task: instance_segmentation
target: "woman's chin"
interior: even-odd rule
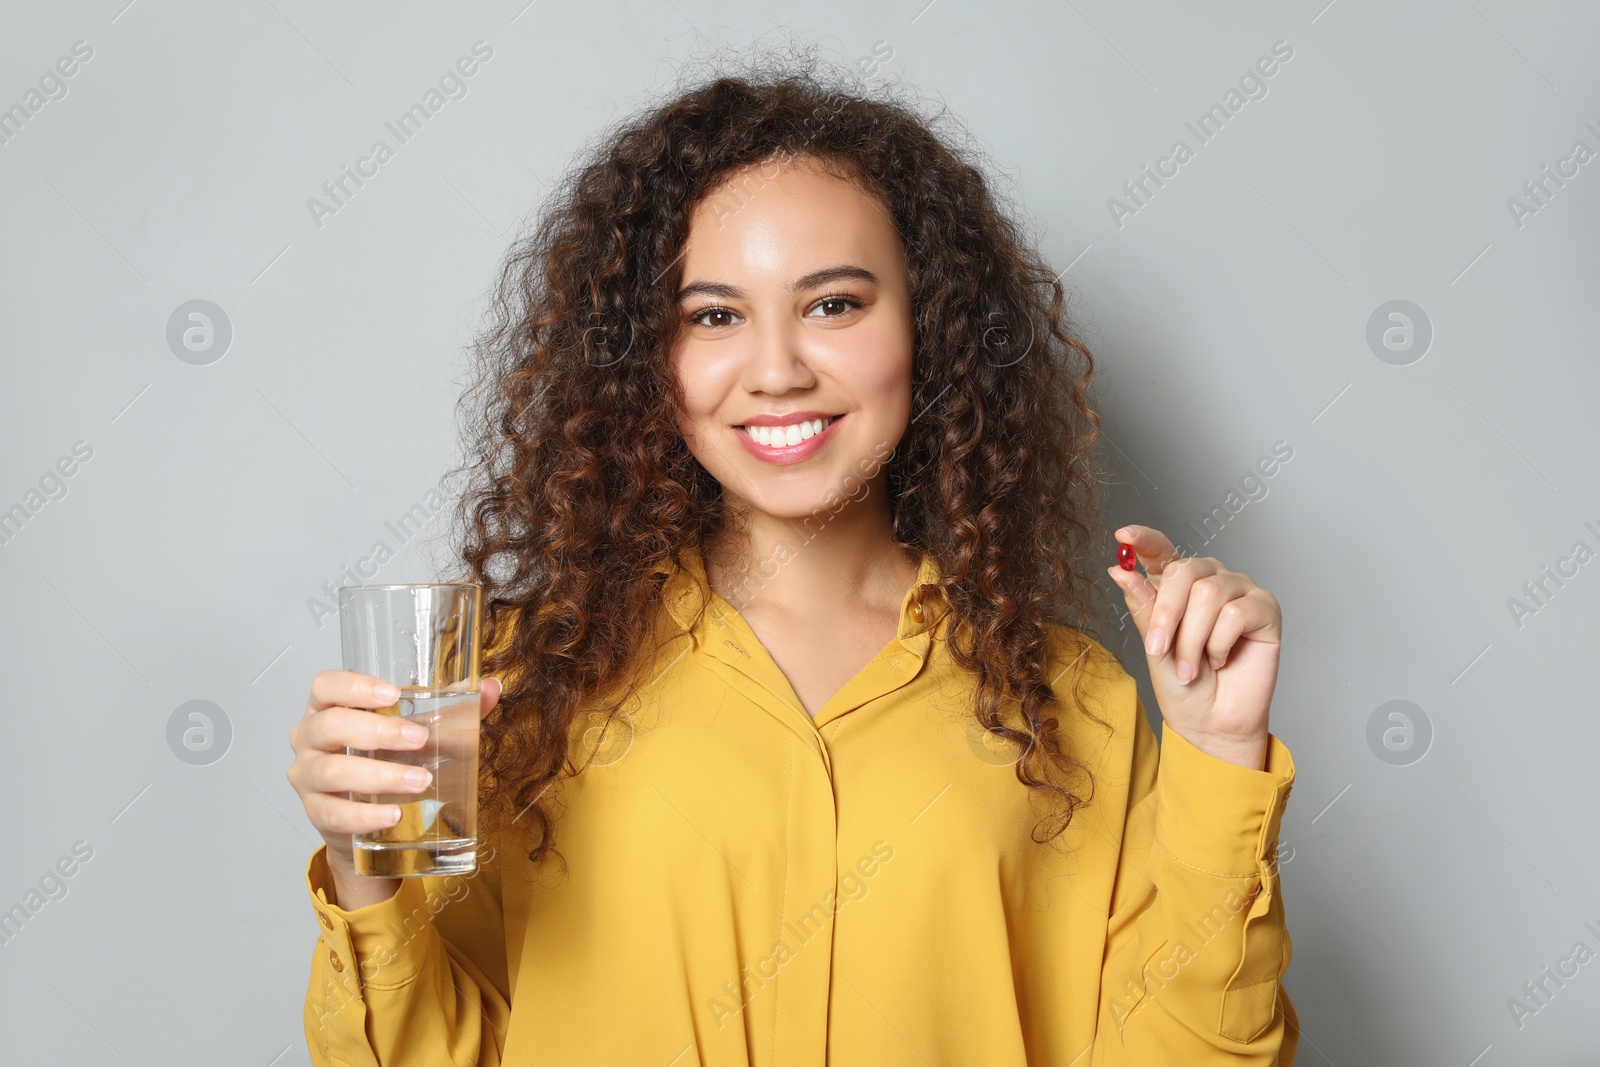
[[[844,485],[845,479],[816,477],[805,481],[814,484],[765,487],[758,482],[753,492],[743,495],[741,502],[752,513],[774,519],[805,525],[809,536],[813,535],[829,521],[841,515],[851,504],[864,498],[870,488],[864,480],[852,478]]]

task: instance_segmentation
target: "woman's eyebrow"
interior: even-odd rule
[[[848,279],[856,280],[875,285],[878,281],[877,276],[867,269],[853,265],[838,265],[811,272],[795,280],[789,287],[789,292],[797,292]],[[679,300],[695,295],[729,299],[741,299],[747,295],[742,289],[726,283],[698,280],[687,284],[678,293]]]

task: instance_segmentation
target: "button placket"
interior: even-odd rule
[[[359,979],[359,966],[347,924],[319,908],[315,908],[318,922],[325,929],[319,939],[319,944],[327,953],[326,959],[335,974],[335,979],[352,999],[362,1000],[362,984]]]

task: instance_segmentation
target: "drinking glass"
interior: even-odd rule
[[[349,794],[352,800],[398,805],[403,815],[395,826],[352,836],[354,870],[361,875],[403,877],[471,872],[477,867],[477,803],[481,650],[480,617],[481,586],[474,584],[349,585],[338,589],[343,668],[394,683],[401,691],[396,704],[372,710],[377,714],[400,716],[429,729],[429,739],[418,749],[369,751],[346,748],[347,753],[427,768],[434,776],[427,789],[417,793]]]

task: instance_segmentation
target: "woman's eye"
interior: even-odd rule
[[[699,325],[712,329],[718,329],[733,325],[738,319],[738,315],[730,309],[718,306],[713,306],[700,309],[689,316],[688,322],[693,325]],[[849,296],[837,295],[822,298],[812,308],[813,317],[838,317],[862,306],[861,301]]]
[[[695,313],[689,320],[692,324],[697,324],[715,328],[732,324],[726,321],[712,322],[705,321],[708,316],[724,316],[731,317],[735,314],[729,309],[718,307],[709,307]]]
[[[820,317],[837,317],[848,311],[861,306],[860,302],[851,297],[841,295],[826,297],[817,303],[813,310],[832,308],[837,309],[831,312],[824,310]]]

